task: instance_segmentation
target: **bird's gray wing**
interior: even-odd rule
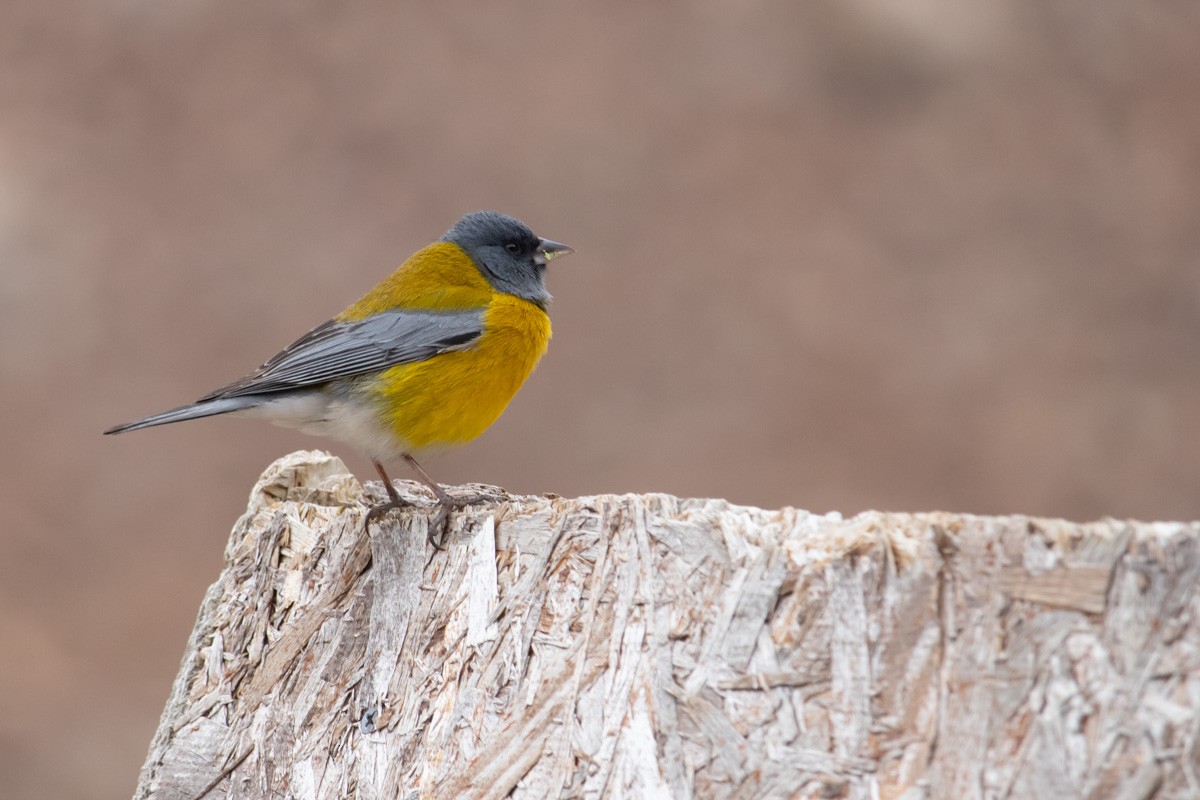
[[[477,340],[483,332],[483,309],[444,312],[426,311],[388,311],[357,321],[329,321],[314,329],[279,353],[252,374],[201,399],[205,400],[268,393],[320,384],[328,381],[377,371],[402,364],[425,360],[443,352],[465,349]]]

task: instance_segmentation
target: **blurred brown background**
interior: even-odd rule
[[[552,4],[253,3],[207,0],[186,3],[6,2],[0,32],[0,310],[4,477],[0,485],[0,795],[10,799],[123,797],[131,791],[203,590],[218,574],[225,537],[258,473],[279,454],[326,445],[367,478],[367,463],[339,446],[254,422],[218,419],[104,439],[103,427],[187,401],[240,375],[345,305],[471,208],[501,208],[579,251],[551,268],[556,337],[548,357],[501,422],[475,445],[428,464],[442,482],[490,481],[524,493],[662,492],[852,513],[868,508],[1157,519],[1200,517],[1200,91],[1200,6],[1187,2],[878,0]]]

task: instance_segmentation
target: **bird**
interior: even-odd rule
[[[368,456],[382,480],[389,499],[368,509],[363,524],[410,505],[399,496],[383,464],[403,459],[435,497],[437,513],[427,536],[435,549],[442,549],[451,510],[486,500],[487,496],[453,497],[431,478],[414,455],[441,451],[477,439],[501,414],[547,350],[551,335],[545,269],[553,259],[575,252],[570,246],[538,236],[522,221],[495,211],[474,211],[463,216],[437,241],[417,251],[392,273],[338,315],[309,331],[249,374],[188,404],[107,429],[108,435],[217,415],[258,418],[343,442]]]

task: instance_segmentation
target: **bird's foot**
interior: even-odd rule
[[[463,496],[453,496],[447,493],[444,488],[432,480],[420,465],[408,454],[405,458],[435,497],[435,516],[428,527],[427,541],[438,551],[445,549],[445,542],[449,534],[449,518],[452,511],[479,504],[504,502],[507,498],[507,494],[499,495],[489,492],[479,492]],[[401,498],[380,462],[375,461],[374,465],[383,482],[383,486],[388,496],[388,500],[370,508],[365,516],[364,526],[369,528],[371,522],[384,516],[392,510],[411,508],[416,504]]]
[[[449,534],[450,513],[468,507],[497,501],[500,498],[487,494],[479,494],[465,497],[447,496],[437,499],[434,507],[435,515],[429,526],[427,537],[428,542],[438,551],[444,550],[446,540]],[[397,496],[382,503],[373,506],[368,509],[364,519],[364,529],[368,529],[373,522],[381,519],[393,510],[403,510],[415,507],[417,505]]]
[[[437,550],[443,550],[449,531],[449,518],[450,512],[471,506],[497,502],[503,499],[491,494],[481,493],[465,496],[454,496],[447,494],[443,490],[437,498],[436,515],[429,528],[428,541]]]
[[[385,516],[391,511],[410,508],[415,505],[402,499],[397,495],[391,497],[388,501],[372,506],[368,510],[364,519],[364,529],[368,530],[372,522]]]
[[[364,530],[368,531],[372,522],[384,516],[391,511],[414,507],[413,503],[402,498],[383,469],[382,464],[374,463],[382,479],[382,485],[389,499],[369,508],[364,519]]]
[[[460,508],[478,505],[503,503],[509,500],[509,495],[480,491],[476,491],[470,494],[460,495],[451,495],[443,491],[442,495],[437,498],[439,502],[448,504],[456,508]]]

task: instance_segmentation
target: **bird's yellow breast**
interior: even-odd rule
[[[476,438],[498,418],[546,351],[551,334],[550,320],[544,310],[529,301],[505,294],[494,293],[485,313],[483,334],[469,349],[441,354],[425,361],[394,367],[380,374],[370,387],[386,425],[405,449],[418,451],[462,444]]]

